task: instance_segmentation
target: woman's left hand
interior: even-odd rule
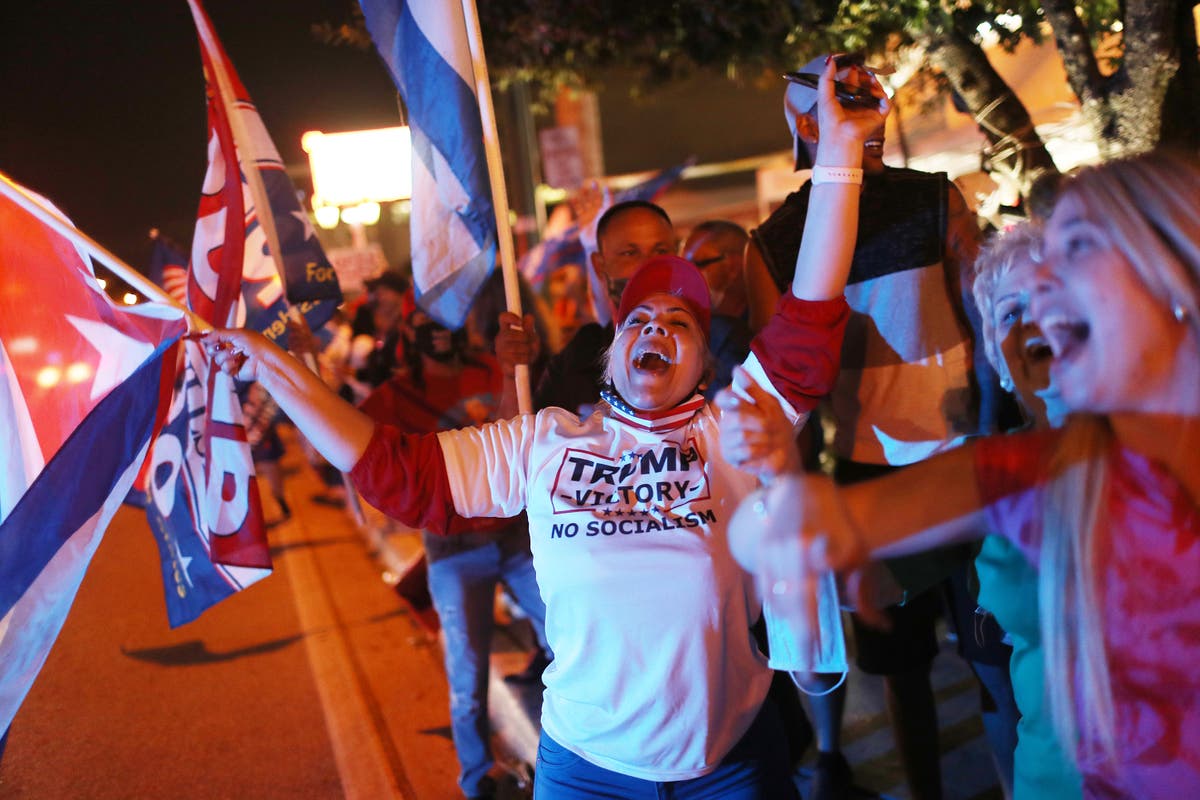
[[[800,471],[801,466],[799,454],[795,441],[795,428],[785,414],[778,400],[750,378],[741,366],[734,369],[734,384],[742,388],[748,400],[729,387],[720,391],[714,401],[721,410],[720,441],[723,455],[727,461],[742,470],[756,475],[762,480],[769,480],[785,473]]]

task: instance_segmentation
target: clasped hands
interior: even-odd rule
[[[785,414],[778,400],[750,379],[740,367],[735,370],[734,384],[743,388],[721,390],[715,401],[721,412],[720,440],[723,455],[730,464],[759,477],[765,485],[740,504],[729,526],[730,547],[736,560],[756,578],[761,594],[791,595],[809,630],[816,630],[818,576],[831,569],[841,577],[843,599],[871,624],[886,626],[879,608],[899,601],[899,591],[883,565],[869,561],[866,546],[837,486],[827,476],[802,472],[795,440],[796,428]]]

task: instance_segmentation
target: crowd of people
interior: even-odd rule
[[[939,613],[958,631],[959,652],[978,680],[987,736],[1006,797],[1183,798],[1200,785],[1200,576],[1200,167],[1194,155],[1150,154],[1088,168],[1040,190],[1054,202],[985,242],[962,196],[944,176],[884,166],[881,148],[890,101],[861,59],[816,59],[817,87],[789,84],[784,107],[800,167],[812,177],[752,232],[724,219],[696,225],[683,240],[662,207],[638,200],[596,210],[589,264],[607,320],[581,324],[561,349],[545,336],[550,313],[501,314],[493,291],[461,333],[444,329],[417,307],[397,274],[379,279],[353,330],[334,335],[339,377],[317,374],[255,332],[222,329],[202,338],[217,366],[264,389],[328,464],[386,515],[424,532],[431,594],[443,625],[453,733],[466,797],[488,797],[493,788],[486,716],[486,658],[496,584],[504,582],[531,620],[547,663],[534,798],[791,798],[796,763],[813,741],[818,753],[810,796],[826,800],[853,795],[841,734],[851,636],[859,669],[883,677],[896,748],[913,798],[941,798],[943,790],[931,669]],[[513,377],[517,363],[534,365],[533,413],[517,414]],[[834,80],[853,86],[871,102],[839,103]]]

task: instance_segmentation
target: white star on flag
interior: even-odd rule
[[[300,208],[289,213],[301,223],[303,228],[305,241],[315,236],[315,231],[307,214]]]
[[[117,329],[94,321],[66,315],[67,319],[100,354],[89,399],[94,401],[106,394],[146,361],[154,351],[154,345],[128,336]]]
[[[188,569],[193,559],[189,556],[184,556],[180,549],[177,541],[173,542],[176,554],[176,559],[178,562],[183,575],[189,586],[194,585],[190,576]]]

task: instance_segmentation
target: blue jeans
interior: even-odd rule
[[[656,782],[634,778],[596,766],[558,744],[543,732],[540,739],[535,774],[534,800],[753,800],[799,800],[799,795],[790,773],[784,732],[775,706],[768,700],[749,729],[713,772],[694,779],[666,782]]]
[[[497,583],[504,582],[528,616],[540,645],[547,650],[544,630],[545,608],[536,583],[527,533],[521,525],[512,530],[491,534],[464,534],[452,537],[423,536],[428,562],[428,586],[444,634],[444,662],[449,685],[451,730],[460,766],[459,786],[467,796],[479,793],[479,783],[494,763],[490,749],[487,696],[489,656],[494,623],[494,602]]]
[[[1017,743],[1017,723],[1021,716],[1014,697],[1011,676],[1007,667],[969,661],[969,665],[981,685],[981,715],[986,735],[1005,796],[1012,796],[1015,750]]]

